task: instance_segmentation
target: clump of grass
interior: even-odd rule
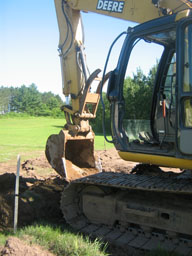
[[[5,244],[5,243],[9,236],[13,234],[10,232],[0,232],[0,246],[6,245]]]
[[[90,256],[96,255],[99,256],[107,256],[106,250],[106,246],[105,246],[97,239],[92,243],[89,238],[85,238],[81,235],[76,235],[69,231],[62,231],[61,228],[48,225],[43,225],[38,225],[31,226],[21,229],[17,234],[21,239],[27,237],[28,242],[32,244],[33,243],[38,244],[43,247],[50,251],[56,255],[61,256],[59,255]]]

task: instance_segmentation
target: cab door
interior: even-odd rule
[[[192,18],[181,22],[178,28],[177,49],[178,64],[177,69],[178,78],[177,99],[177,114],[178,112],[177,118],[178,122],[177,123],[177,146],[180,152],[184,155],[192,155]]]

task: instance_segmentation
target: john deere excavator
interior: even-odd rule
[[[66,124],[59,135],[51,135],[48,139],[46,147],[46,156],[51,165],[59,174],[70,182],[62,194],[61,208],[67,222],[73,227],[81,232],[101,237],[125,248],[136,248],[142,250],[150,250],[159,246],[169,251],[174,251],[187,255],[192,254],[192,176],[186,177],[182,175],[166,175],[162,172],[152,175],[160,166],[174,167],[182,169],[192,169],[192,10],[192,1],[186,0],[126,0],[122,1],[106,0],[55,0],[60,36],[59,49],[63,82],[63,90],[67,104],[62,108],[66,118]],[[134,27],[130,27],[116,39],[114,43],[124,33],[125,38],[116,68],[112,72],[105,74],[111,48],[108,55],[102,78],[95,93],[91,92],[90,87],[94,80],[98,78],[99,68],[90,75],[86,63],[84,50],[82,26],[80,11],[88,11],[136,22],[141,24]],[[151,111],[144,127],[140,120],[131,120],[126,118],[130,110],[126,101],[125,79],[129,75],[129,67],[133,53],[139,43],[144,43],[149,46],[148,55],[153,54],[153,46],[159,46],[161,51],[150,101]],[[103,86],[108,81],[107,97],[110,104],[112,141],[122,159],[140,163],[131,174],[120,173],[100,172],[96,167],[93,146],[95,137],[88,120],[95,117]]]

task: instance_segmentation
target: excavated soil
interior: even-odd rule
[[[43,153],[34,159],[29,159],[25,161],[21,161],[20,180],[19,207],[19,216],[18,223],[19,227],[25,226],[34,222],[42,220],[54,223],[60,223],[64,222],[60,208],[60,195],[67,183],[58,176],[53,169],[51,169]],[[16,166],[16,162],[12,162],[0,163],[0,232],[3,231],[12,230],[13,226],[14,193]],[[96,154],[99,160],[99,164],[103,171],[122,172],[130,172],[137,163],[127,162],[123,161],[118,155],[115,149],[111,149],[106,151],[97,151]],[[1,251],[0,255],[43,255],[52,255],[47,252],[35,252],[42,249],[32,249],[16,238],[9,238],[5,246]],[[169,173],[169,168],[164,170]]]
[[[24,241],[19,239],[15,237],[10,237],[6,242],[5,246],[4,247],[1,251],[1,256],[54,256],[53,254],[43,249],[39,246],[35,245],[29,245],[24,242]]]

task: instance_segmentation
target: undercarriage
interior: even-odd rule
[[[130,174],[103,172],[87,177],[72,181],[64,191],[62,196],[61,203],[62,211],[67,222],[75,229],[82,233],[91,235],[93,237],[99,237],[106,241],[110,242],[125,249],[136,249],[142,251],[148,251],[159,247],[168,251],[180,253],[183,255],[189,255],[192,251],[192,187],[191,178],[185,178],[181,175],[170,177],[153,176],[142,174]]]

